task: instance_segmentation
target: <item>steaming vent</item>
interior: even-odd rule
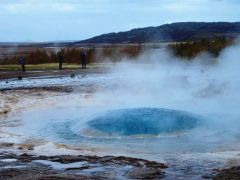
[[[138,108],[134,109],[125,109],[108,111],[108,112],[104,114],[89,121],[88,124],[91,128],[102,133],[109,135],[127,136],[142,135],[158,135],[164,133],[180,132],[192,129],[196,127],[200,123],[201,118],[195,115],[186,112],[159,108]]]

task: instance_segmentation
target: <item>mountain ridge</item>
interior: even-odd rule
[[[74,44],[117,44],[140,43],[167,43],[172,42],[193,41],[208,38],[218,38],[222,37],[229,38],[235,38],[240,36],[240,22],[178,22],[176,23],[166,24],[159,26],[154,27],[154,26],[147,27],[143,28],[137,28],[127,31],[119,32],[115,32],[104,34],[90,38],[85,40],[74,42]]]

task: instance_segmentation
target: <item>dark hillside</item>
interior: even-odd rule
[[[128,31],[124,32],[114,33],[105,34],[98,36],[85,40],[73,43],[76,44],[108,44],[143,43],[164,43],[173,42],[194,41],[203,39],[228,38],[235,38],[240,35],[240,22],[231,23],[229,22],[211,22],[207,23],[203,22],[185,22],[181,23],[177,23],[167,24],[161,26],[155,27],[150,27],[135,29]]]

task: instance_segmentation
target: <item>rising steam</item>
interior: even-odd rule
[[[204,116],[206,120],[206,126],[213,128],[225,128],[232,132],[237,130],[240,125],[240,112],[238,108],[240,104],[240,73],[239,69],[240,65],[239,55],[240,49],[240,45],[235,45],[224,50],[218,58],[214,58],[207,54],[202,54],[196,58],[191,60],[184,60],[175,57],[165,49],[161,49],[157,51],[151,51],[144,54],[136,61],[125,60],[115,66],[110,74],[107,75],[103,81],[99,82],[99,89],[91,95],[95,102],[101,103],[101,107],[96,108],[96,112],[101,111],[106,111],[112,109],[137,108],[164,108],[184,111]]]
[[[43,137],[59,142],[81,144],[82,147],[85,142],[98,148],[107,146],[115,152],[118,151],[122,153],[125,149],[138,151],[143,150],[148,154],[154,154],[158,157],[160,153],[166,152],[195,151],[207,152],[221,150],[238,150],[239,146],[240,111],[238,109],[240,102],[240,70],[239,72],[240,63],[239,58],[240,46],[236,45],[225,49],[218,58],[213,58],[209,55],[203,54],[190,61],[176,58],[171,53],[164,49],[147,52],[134,61],[126,59],[120,63],[113,65],[110,72],[99,75],[90,75],[83,78],[76,79],[80,84],[80,89],[76,88],[74,93],[68,95],[63,98],[57,98],[57,105],[24,113],[20,119],[24,119],[26,127],[22,130],[24,134],[29,134],[25,131],[31,128],[31,136],[39,136],[39,130]],[[129,130],[139,133],[145,132],[156,135],[153,139],[149,140],[147,136],[143,136],[145,140],[139,139],[127,140],[122,137],[117,140],[109,140],[93,131],[94,128],[98,130],[103,130],[110,134],[116,132],[121,135],[133,135]],[[171,131],[164,129],[163,123],[157,122],[163,112],[168,112],[167,115],[173,124],[166,123]],[[179,118],[173,118],[178,113],[182,119],[182,113],[188,117],[199,117],[196,122],[200,122],[191,125],[192,121],[185,120],[183,124],[179,123]],[[185,132],[178,134],[173,138],[169,138],[172,134],[172,127]],[[164,137],[157,135],[160,131],[168,134]],[[144,119],[143,114],[147,114],[153,112],[155,113]],[[157,117],[157,119],[145,120],[152,116]],[[132,117],[125,121],[120,117]],[[148,129],[142,128],[141,125],[149,127]],[[128,122],[136,125],[130,127]],[[105,116],[109,119],[104,122]],[[150,133],[152,128],[155,133]],[[110,119],[116,119],[113,123]],[[115,132],[115,126],[119,127]],[[180,125],[184,128],[175,127]],[[101,139],[95,141],[96,137]],[[119,117],[114,118],[115,115]]]

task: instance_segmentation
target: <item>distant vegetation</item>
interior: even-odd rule
[[[81,62],[80,55],[81,51],[86,51],[88,55],[88,62],[90,63],[94,61],[95,59],[94,54],[95,56],[95,52],[94,48],[92,48],[85,50],[78,49],[72,48],[62,48],[59,50],[48,50],[43,48],[41,49],[37,49],[33,50],[30,52],[20,56],[22,56],[25,58],[26,62],[26,64],[37,64],[54,63],[58,62],[58,55],[61,54],[64,58],[64,62],[67,63],[71,63],[80,64]],[[16,56],[12,55],[10,56],[6,56],[1,58],[0,60],[0,64],[18,64],[18,62],[19,56]]]
[[[82,49],[76,48],[61,48],[61,49],[57,51],[53,49],[53,50],[44,49],[44,48],[35,49],[29,52],[26,52],[22,55],[18,53],[9,55],[2,56],[0,59],[0,64],[2,65],[13,64],[18,64],[19,57],[22,56],[26,59],[26,64],[36,64],[57,63],[58,61],[58,55],[61,54],[64,58],[64,63],[80,64],[81,62],[80,55],[81,51],[83,51],[87,52],[87,63],[101,62],[106,59],[113,62],[118,61],[120,61],[122,58],[133,59],[137,58],[142,52],[142,45],[126,45],[113,46],[109,45],[96,50],[96,48],[80,48]]]
[[[58,63],[58,55],[61,54],[64,58],[64,63],[73,64],[80,64],[81,62],[80,55],[81,51],[87,52],[87,63],[96,63],[105,61],[118,62],[124,59],[132,60],[136,60],[141,54],[150,49],[158,49],[162,47],[162,45],[152,44],[153,45],[139,44],[130,45],[107,45],[88,48],[62,48],[57,51],[56,49],[38,48],[28,52],[25,52],[24,56],[27,64],[39,64],[54,63]],[[195,57],[201,53],[206,52],[210,54],[214,57],[217,57],[224,48],[233,44],[235,39],[219,38],[213,39],[204,39],[197,41],[183,42],[167,44],[167,48],[171,50],[175,56],[186,59],[191,59]],[[0,59],[0,65],[14,64],[18,64],[18,60],[20,55],[17,52],[14,56],[14,52],[11,56],[2,56]]]
[[[121,61],[122,59],[126,59],[130,60],[132,59],[136,59],[143,53],[144,49],[143,50],[144,45],[138,44],[134,44],[136,45],[117,45],[119,46],[112,45],[104,46],[100,52],[98,58],[99,58],[98,61],[108,60],[114,62]]]
[[[210,54],[214,57],[218,57],[221,51],[228,46],[232,45],[234,43],[234,39],[218,38],[217,39],[213,39],[211,40],[207,39],[203,39],[199,41],[189,42],[184,42],[172,44],[169,45],[169,48],[173,51],[174,55],[179,57],[184,58],[191,59],[195,57],[201,53],[206,52]]]

